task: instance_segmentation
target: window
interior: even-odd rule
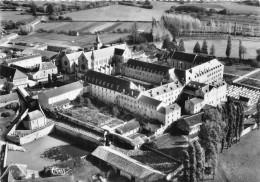
[[[85,70],[86,68],[84,64],[82,64],[81,67],[82,70]]]

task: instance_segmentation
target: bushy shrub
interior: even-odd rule
[[[11,116],[11,113],[9,112],[4,112],[1,114],[2,115],[0,116],[5,118]]]

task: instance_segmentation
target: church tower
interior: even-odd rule
[[[100,39],[98,34],[97,33],[95,45],[95,49],[97,49],[97,50],[101,48],[103,45]]]

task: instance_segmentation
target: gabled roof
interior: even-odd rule
[[[181,83],[182,83],[186,81],[186,71],[184,70],[179,69],[175,68],[174,71],[175,74]]]
[[[140,91],[132,89],[131,88],[131,84],[134,84],[130,81],[126,80],[109,75],[91,70],[89,70],[85,75],[86,80],[85,81],[92,84],[100,86],[104,88],[105,88],[116,91],[117,92],[124,92],[125,95],[128,95],[134,97],[138,97],[140,93]]]
[[[65,54],[65,55],[70,62],[74,62],[74,60],[77,64],[78,63],[78,59],[81,55],[83,52],[81,51],[77,52],[74,52],[69,54]]]
[[[164,178],[165,174],[152,168],[141,163],[118,151],[106,146],[100,146],[91,154],[94,156],[110,164],[123,171],[124,171],[137,178],[147,182],[160,180]]]
[[[144,91],[149,94],[150,97],[154,97],[170,92],[179,88],[181,88],[184,86],[177,80],[175,81],[174,81],[170,83],[165,84],[151,89],[149,90]]]
[[[11,94],[1,95],[0,98],[0,103],[4,103],[8,102],[15,101],[19,100],[18,94],[16,93],[9,93]]]
[[[183,118],[182,118],[179,120],[178,121],[179,124],[188,125],[190,127],[191,127],[198,124],[202,123],[202,119],[203,113],[201,112],[202,113],[198,113],[194,115],[193,115]]]
[[[122,134],[124,134],[140,127],[140,126],[139,122],[135,120],[132,120],[123,125],[117,128],[116,130]]]
[[[1,178],[0,179],[6,178],[6,176],[7,174],[9,179],[9,175],[12,175],[13,179],[16,179],[17,180],[21,178],[21,177],[25,177],[27,174],[27,165],[17,164],[11,164],[7,167],[6,168],[2,174]]]
[[[162,102],[162,101],[149,97],[145,96],[146,95],[141,95],[139,99],[137,100],[140,102],[150,105],[155,107],[159,106]]]
[[[6,78],[9,79],[14,80],[18,79],[27,78],[27,76],[23,73],[16,69],[3,65],[1,65],[0,68],[0,74],[1,76]]]
[[[36,54],[36,55],[27,56],[18,58],[10,59],[11,60],[6,60],[7,63],[13,63],[22,61],[31,59],[36,58],[40,58],[41,60],[41,55]]]
[[[195,97],[195,98],[190,99],[191,103],[193,103],[195,105],[204,101],[205,100],[201,99]]]
[[[44,117],[44,116],[42,112],[38,110],[34,110],[34,111],[28,113],[27,116],[29,121],[30,121]]]
[[[171,68],[166,66],[155,64],[147,62],[145,62],[133,59],[129,59],[127,62],[127,66],[132,68],[136,69],[138,68],[148,72],[156,73],[157,74],[166,75]]]
[[[197,55],[194,61],[194,64],[201,64],[209,61],[217,57],[213,56],[207,55],[202,55],[200,54],[198,55]]]
[[[53,89],[42,92],[40,92],[47,96],[47,98],[51,98],[67,93],[75,90],[81,88],[83,88],[83,83],[80,81],[76,81],[78,82],[75,82]]]
[[[40,68],[40,70],[48,70],[58,68],[51,62],[43,62]]]
[[[115,48],[115,53],[113,54],[118,55],[122,56],[125,51],[124,49]]]
[[[183,61],[191,63],[193,63],[196,56],[197,55],[192,53],[188,53],[176,51],[172,53],[169,54],[171,55],[169,55],[171,59],[180,60],[178,61]]]

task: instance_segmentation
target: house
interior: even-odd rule
[[[35,110],[33,111],[28,113],[24,120],[23,119],[23,123],[25,127],[26,128],[30,130],[32,130],[45,126],[47,122],[47,120],[44,114],[39,110]]]
[[[49,74],[50,75],[57,74],[58,72],[57,67],[51,62],[44,62],[40,65],[39,69],[35,72],[32,72],[28,74],[28,77],[33,80],[38,80],[47,79]]]
[[[43,108],[47,108],[49,109],[55,106],[55,104],[63,103],[68,102],[72,100],[75,100],[77,96],[79,96],[83,94],[83,88],[84,90],[83,82],[81,81],[77,81],[54,89],[41,92],[38,95],[38,99],[40,104]]]
[[[1,181],[8,181],[12,182],[16,180],[19,180],[26,177],[27,175],[27,165],[19,164],[11,164],[5,168],[0,178]]]
[[[15,102],[19,103],[19,98],[17,93],[16,92],[14,93],[7,94],[5,95],[1,95],[0,98],[0,108],[3,107],[4,107],[9,104]]]
[[[193,98],[185,101],[185,111],[190,114],[194,114],[200,112],[200,111],[203,107],[205,104],[204,105],[204,100],[200,98],[195,97]]]
[[[177,121],[175,126],[182,131],[184,135],[188,135],[191,140],[196,139],[198,139],[198,133],[200,129],[200,127],[202,123],[202,118],[203,114],[202,112],[194,115],[189,116],[182,118]]]
[[[132,120],[121,126],[117,128],[116,127],[116,131],[122,135],[127,136],[131,135],[138,132],[140,130],[140,126],[139,122],[133,119],[134,120]]]
[[[161,181],[165,180],[166,176],[167,175],[163,173],[150,167],[143,164],[124,154],[109,147],[105,146],[100,146],[96,148],[96,149],[91,155],[95,157],[97,159],[107,164],[113,168],[116,172],[116,173],[127,177],[133,181],[139,182],[140,181],[146,182]]]
[[[23,73],[22,72],[18,70],[4,65],[0,65],[0,79],[1,79],[5,78],[8,82],[12,82],[16,88],[18,86],[22,86],[24,87],[28,85],[28,76]]]
[[[32,56],[27,56],[19,58],[9,59],[11,60],[6,60],[5,59],[4,64],[8,66],[13,65],[15,65],[26,68],[30,68],[39,67],[42,62],[42,57],[39,55],[30,55]]]
[[[129,59],[126,64],[122,73],[122,75],[139,80],[150,83],[156,84],[160,84],[165,80],[163,79],[169,80],[173,76],[175,77],[174,73],[174,69],[171,68],[166,66],[155,64],[147,62],[139,61],[140,60]]]

